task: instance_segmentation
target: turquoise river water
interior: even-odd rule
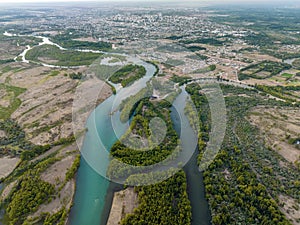
[[[127,97],[136,93],[144,87],[151,78],[155,72],[155,67],[150,64],[142,62],[141,64],[146,68],[147,72],[146,76],[138,81],[132,86],[122,89],[115,95],[110,97],[96,108],[89,118],[86,125],[88,129],[81,152],[83,156],[81,160],[81,164],[78,172],[76,184],[76,190],[73,207],[72,207],[68,223],[70,225],[105,225],[109,214],[113,196],[113,192],[122,186],[113,183],[98,174],[90,165],[96,166],[102,171],[106,171],[109,164],[109,158],[102,152],[110,149],[117,139],[110,120],[119,121],[119,113],[110,114],[116,108],[112,109],[112,105],[118,105],[121,101],[121,97]],[[187,175],[188,187],[188,192],[192,207],[192,225],[206,225],[210,224],[210,215],[207,200],[206,202],[203,182],[203,178],[201,172],[199,172],[197,164],[197,152],[190,147],[190,143],[195,142],[197,138],[189,124],[187,119],[184,114],[184,108],[186,99],[188,95],[184,90],[176,99],[173,105],[171,115],[176,131],[180,134],[183,151],[192,156],[184,168]],[[129,126],[117,122],[115,127],[118,131],[118,135],[123,134]],[[182,128],[185,132],[180,132]]]

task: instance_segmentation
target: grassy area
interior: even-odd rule
[[[1,69],[1,73],[4,74],[2,73],[6,73],[14,69],[13,67],[12,69],[12,67],[8,65],[6,66]]]
[[[78,66],[89,65],[103,54],[98,53],[82,52],[81,52],[69,50],[60,50],[58,47],[50,45],[41,45],[43,46],[38,46],[27,52],[26,57],[26,59],[31,60],[29,61],[52,64],[58,66]]]
[[[21,102],[21,100],[17,98],[18,96],[26,91],[26,89],[17,87],[11,86],[4,84],[0,84],[0,91],[1,89],[3,90],[7,93],[6,94],[4,97],[5,99],[6,97],[8,101],[9,99],[10,105],[7,107],[0,106],[0,119],[6,119],[10,118],[11,114],[20,106]]]
[[[294,75],[292,74],[287,73],[283,73],[281,76],[288,79],[292,78]]]
[[[101,50],[106,51],[111,49],[112,47],[111,43],[99,41],[97,42],[82,41],[71,39],[73,38],[71,35],[67,34],[60,34],[62,35],[58,35],[52,38],[52,41],[56,43],[65,48],[72,49],[82,49]]]
[[[181,86],[185,84],[191,80],[192,78],[193,77],[185,76],[178,76],[174,75],[171,77],[171,81],[173,81],[175,83],[179,83],[180,87]]]
[[[238,75],[240,80],[243,80],[251,78],[260,79],[266,79],[276,75],[280,73],[285,70],[291,69],[292,66],[288,64],[284,63],[269,61],[264,61],[259,63],[251,65],[240,70],[240,72]]]
[[[200,69],[198,69],[192,72],[192,74],[203,73],[205,73],[213,71],[216,69],[216,65],[211,65]]]
[[[109,79],[112,82],[116,84],[119,83],[124,87],[131,85],[133,82],[139,79],[145,75],[146,73],[146,69],[142,66],[134,65],[130,64],[132,65],[127,65],[122,68],[113,74]]]
[[[31,37],[27,36],[28,37],[12,36],[13,37],[6,36],[1,33],[0,36],[0,41],[3,42],[8,42],[15,46],[18,44],[20,45],[18,46],[24,46],[31,45],[29,46],[39,45],[37,44],[41,42],[41,39],[35,37]]]
[[[195,60],[207,60],[208,58],[208,56],[197,53],[194,53],[196,54],[186,56],[186,58],[187,58]]]
[[[288,103],[292,104],[292,103],[298,106],[300,105],[299,98],[298,96],[293,93],[300,90],[300,86],[275,86],[273,87],[261,85],[256,85],[256,88],[261,91],[267,94],[269,94],[276,97],[281,99],[287,102]]]
[[[164,63],[172,67],[181,66],[181,65],[185,65],[185,62],[181,60],[174,59],[170,59],[170,58]]]
[[[225,43],[224,42],[218,39],[214,38],[200,38],[196,39],[181,41],[185,44],[194,44],[198,43],[201,44],[205,44],[215,46],[221,46]]]
[[[1,61],[0,59],[0,64],[4,64],[14,62],[14,60],[12,59],[2,59]]]
[[[59,75],[60,71],[54,70],[55,71],[51,71],[50,76],[55,76]]]

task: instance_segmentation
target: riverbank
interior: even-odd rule
[[[199,167],[197,162],[197,158],[199,153],[198,148],[194,149],[193,148],[193,152],[189,160],[183,168],[187,178],[187,189],[188,197],[190,201],[192,209],[192,221],[191,225],[211,225],[211,217],[208,202],[205,196],[205,189],[202,172],[199,171]],[[184,121],[188,119],[184,117],[177,112],[175,107],[171,107],[171,116],[173,123],[174,128],[180,137],[182,141],[182,146],[183,152],[188,151],[191,147],[191,143],[195,142],[198,143],[198,138],[194,134],[194,130],[190,125],[189,121]],[[178,106],[185,107],[186,103],[187,92],[183,89],[181,96],[177,97],[173,104]],[[180,129],[185,128],[185,133]],[[183,119],[183,124],[181,123]]]
[[[2,157],[4,158],[0,158],[0,180],[6,177],[13,172],[13,171],[17,166],[20,161],[20,159],[18,158]]]
[[[126,214],[133,213],[134,207],[135,209],[138,205],[138,197],[136,192],[134,192],[134,188],[130,187],[126,189],[118,192],[115,192],[113,199],[112,207],[111,208],[109,217],[107,223],[107,225],[118,225],[120,221],[124,218]]]

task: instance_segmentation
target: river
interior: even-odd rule
[[[97,167],[96,171],[106,171],[109,164],[109,154],[107,154],[106,149],[110,149],[117,140],[117,138],[110,120],[119,121],[119,113],[115,113],[111,116],[111,112],[115,111],[121,101],[125,98],[135,94],[140,90],[146,86],[147,81],[151,79],[156,70],[156,69],[153,65],[137,60],[134,63],[142,65],[146,68],[146,76],[139,80],[129,87],[123,88],[117,92],[117,94],[112,96],[98,106],[94,112],[89,117],[86,125],[88,129],[81,152],[84,157],[82,157],[81,164],[78,172],[76,184],[76,191],[74,201],[74,205],[72,208],[69,219],[68,224],[75,225],[80,225],[84,224],[93,225],[105,224],[104,222],[108,216],[109,212],[109,208],[106,204],[110,205],[109,200],[110,198],[106,201],[106,194],[111,193],[115,185],[95,172],[94,168]],[[115,123],[115,128],[118,132],[118,136],[124,134],[128,127],[129,124]],[[94,165],[92,169],[90,165]]]
[[[139,60],[131,58],[131,61],[146,68],[146,76],[142,78],[129,87],[118,89],[117,94],[112,96],[102,103],[92,112],[87,121],[86,126],[88,130],[85,137],[81,152],[84,157],[82,157],[80,167],[78,171],[76,183],[76,191],[74,199],[74,204],[71,210],[68,222],[69,225],[81,225],[85,224],[90,225],[105,225],[109,215],[113,197],[114,191],[123,187],[110,181],[99,175],[96,171],[106,171],[109,164],[109,155],[105,149],[110,149],[117,140],[116,136],[120,137],[128,128],[128,124],[116,123],[114,125],[117,130],[118,134],[116,135],[110,121],[119,121],[119,113],[110,114],[116,110],[119,103],[125,98],[135,94],[144,87],[154,74],[156,69],[153,65]],[[191,153],[190,143],[195,141],[196,137],[184,113],[185,102],[188,95],[184,89],[181,94],[175,99],[172,109],[171,116],[176,130],[181,136],[181,141],[184,152],[189,152],[192,157],[185,166],[184,170],[187,176],[188,190],[188,196],[190,200],[192,208],[192,225],[209,225],[211,218],[207,201],[206,200],[202,174],[199,170],[197,163],[197,159],[198,151]],[[62,50],[67,50],[52,42],[48,38],[40,36],[35,36],[43,41],[38,45],[48,44],[56,46]],[[25,50],[20,55],[23,63],[30,63],[25,57],[26,53],[33,47],[27,46]],[[43,64],[43,66],[57,68],[65,68],[65,67]],[[101,51],[85,50],[75,50],[78,51],[93,52],[97,53]],[[15,34],[11,34],[5,31],[4,35],[9,36],[18,36]],[[175,108],[180,110],[180,112],[176,112]],[[184,127],[184,132],[179,131]],[[181,120],[180,121],[178,113],[180,113]],[[182,127],[182,121],[184,122],[184,126]]]
[[[202,172],[199,171],[199,167],[197,161],[197,157],[199,153],[197,148],[188,163],[183,168],[186,174],[187,180],[188,196],[191,203],[192,209],[192,221],[191,225],[210,225],[211,217],[209,207],[207,200],[205,196],[205,189],[203,181],[203,177]],[[184,115],[184,109],[188,95],[188,93],[183,89],[181,94],[177,97],[173,104],[173,105],[177,107],[171,107],[171,117],[176,131],[178,135],[182,134],[180,137],[183,151],[186,152],[191,148],[191,143],[198,142],[198,137],[194,133],[193,129],[189,124],[188,118]],[[181,120],[179,119],[179,115],[175,108],[180,111]],[[184,132],[180,132],[182,127],[184,127]]]
[[[88,131],[85,138],[82,151],[85,157],[82,157],[81,165],[79,169],[76,183],[77,183],[74,205],[71,211],[68,224],[73,225],[80,225],[84,224],[93,225],[105,225],[109,215],[113,197],[114,191],[123,187],[109,181],[96,173],[89,165],[85,159],[87,157],[89,161],[94,160],[93,165],[99,165],[103,171],[108,167],[109,161],[108,157],[102,155],[103,149],[99,149],[100,144],[98,138],[100,137],[106,148],[110,149],[117,139],[110,122],[110,118],[111,106],[118,96],[127,96],[123,93],[129,93],[134,90],[134,93],[146,86],[146,83],[154,73],[155,69],[151,64],[144,64],[147,70],[147,75],[142,79],[138,81],[132,86],[120,90],[116,96],[112,96],[96,108],[95,112],[92,113],[87,122]],[[206,225],[210,224],[210,217],[208,205],[205,197],[202,174],[199,170],[197,163],[197,158],[198,152],[195,151],[192,158],[184,168],[187,176],[188,186],[188,194],[192,207],[192,225]],[[193,143],[197,138],[189,124],[188,120],[184,115],[184,108],[186,99],[188,95],[184,90],[176,99],[173,105],[171,114],[175,129],[180,133],[181,126],[185,130],[181,134],[181,140],[183,151],[187,150],[190,151],[190,143]],[[118,125],[119,134],[124,133],[129,126]],[[115,113],[116,118],[112,118],[118,120],[119,114]],[[180,112],[174,110],[175,108],[180,110]],[[181,121],[178,114],[180,113]]]

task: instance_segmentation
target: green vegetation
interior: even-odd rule
[[[8,184],[17,180],[17,185],[12,190],[7,198],[2,203],[0,206],[6,210],[8,222],[10,224],[64,224],[67,214],[66,210],[63,208],[58,212],[52,215],[48,213],[44,214],[37,218],[27,219],[27,216],[36,212],[41,204],[46,204],[52,201],[67,181],[73,178],[79,166],[80,160],[80,155],[77,156],[73,164],[66,173],[66,181],[61,184],[58,189],[52,184],[46,182],[41,179],[41,174],[56,162],[62,160],[64,157],[57,154],[61,149],[74,142],[74,137],[72,137],[61,139],[52,145],[39,146],[35,146],[26,140],[24,131],[12,120],[7,120],[0,124],[1,125],[0,129],[5,131],[7,137],[2,139],[1,142],[5,150],[12,148],[14,148],[17,154],[21,154],[21,161],[16,168],[3,182]],[[57,150],[41,159],[36,159],[34,158],[44,153],[56,145],[61,145]]]
[[[60,225],[64,225],[67,218],[67,213],[65,208],[62,208],[62,209],[58,211],[58,212],[51,215],[48,213],[47,212],[44,216],[45,218],[43,224],[44,225],[54,225],[52,224]]]
[[[71,135],[71,136],[64,138],[62,138],[52,144],[55,146],[61,145],[66,146],[70,144],[75,142],[76,140],[74,136],[75,135]]]
[[[238,75],[240,80],[243,80],[251,78],[260,79],[264,79],[269,78],[278,74],[285,70],[291,69],[292,66],[288,64],[284,63],[275,62],[271,61],[262,61],[264,62],[259,62],[261,63],[251,65],[240,70],[240,72]]]
[[[290,86],[286,87],[280,86],[275,86],[273,87],[261,85],[256,85],[255,87],[259,90],[265,93],[269,94],[273,96],[281,99],[287,102],[288,103],[292,104],[293,103],[297,103],[294,105],[300,105],[299,96],[293,94],[293,91],[300,91],[300,86]]]
[[[138,196],[139,206],[134,211],[134,213],[128,215],[121,221],[121,225],[144,224],[152,224],[169,225],[171,220],[171,223],[179,225],[191,225],[191,209],[186,190],[187,188],[185,172],[181,171],[172,177],[158,184],[153,185],[149,186],[137,187],[134,190],[138,192]]]
[[[44,126],[40,126],[39,128],[34,130],[31,134],[33,135],[37,135],[43,132],[48,132],[53,128],[59,126],[63,124],[63,120],[61,119],[59,120],[58,120],[54,122],[51,124],[45,124]]]
[[[4,59],[0,60],[0,65],[3,64],[14,62],[14,59]]]
[[[197,111],[190,100],[187,100],[186,105],[184,110],[185,114],[189,120],[189,122],[191,126],[195,132],[195,133],[199,133],[200,131],[199,123],[199,119],[197,113],[196,113]]]
[[[164,64],[169,66],[170,67],[174,67],[182,65],[186,64],[185,63],[184,61],[175,59],[170,59],[170,58],[165,62],[164,63]]]
[[[203,67],[205,68],[198,69],[192,72],[192,74],[203,73],[207,73],[215,70],[216,69],[216,65],[210,65],[207,67]]]
[[[148,63],[152,64],[156,69],[156,70],[153,76],[154,76],[154,77],[158,75],[159,71],[160,70],[158,64],[157,66],[157,62],[153,61],[145,61]]]
[[[266,54],[273,56],[280,59],[285,60],[289,59],[298,58],[300,57],[300,53],[296,52],[284,52],[277,50],[279,49],[269,48],[263,48],[261,51]]]
[[[5,91],[6,93],[4,97],[2,97],[2,100],[6,100],[9,102],[9,106],[8,107],[0,106],[0,119],[5,119],[3,120],[10,118],[11,114],[20,106],[21,102],[21,100],[17,97],[26,91],[26,89],[8,85],[6,84],[0,84],[0,89],[1,91]]]
[[[131,85],[133,82],[143,77],[146,73],[146,69],[142,66],[134,65],[130,64],[125,66],[113,74],[109,79],[112,82],[116,84],[119,83],[124,87]]]
[[[186,56],[186,58],[189,58],[195,60],[207,60],[208,58],[208,56],[197,53],[194,53],[196,54]]]
[[[42,145],[34,145],[28,141],[27,141],[25,137],[25,132],[21,128],[15,121],[10,119],[5,119],[7,120],[0,121],[0,130],[5,131],[5,137],[0,137],[0,155],[3,156],[7,155],[14,156],[20,156],[21,160],[24,161],[30,160],[37,156],[41,155],[47,151],[53,146],[63,145],[64,146],[68,145],[76,140],[73,135],[67,138],[63,138],[52,144],[52,146],[48,145],[40,146]]]
[[[81,156],[79,154],[74,161],[71,167],[72,168],[69,168],[66,174],[66,180],[68,181],[72,179],[72,177],[73,179],[80,165],[80,160]]]
[[[258,45],[258,42],[260,46],[264,46],[272,44],[274,44],[274,41],[276,41],[265,33],[262,32],[258,34],[251,34],[247,36],[244,38],[247,43],[251,45]]]
[[[119,65],[112,66],[106,65],[101,64],[102,61],[105,56],[104,54],[103,56],[99,58],[92,63],[89,68],[89,72],[90,72],[94,73],[97,77],[98,78],[102,80],[102,81],[106,81],[108,79],[112,76],[119,70],[123,67]]]
[[[59,75],[60,73],[60,71],[54,70],[52,72],[51,70],[50,76],[54,76],[52,77]]]
[[[178,91],[174,89],[174,81],[164,80],[163,80],[158,77],[159,78],[153,78],[151,81],[151,86],[147,87],[151,90],[149,91],[152,91],[150,87],[153,87],[154,90],[158,91],[160,96],[168,96],[175,94],[177,95],[179,90],[181,91],[181,89],[179,89]],[[178,77],[174,78],[179,80],[176,81],[181,82],[185,80],[185,78],[191,79],[187,77],[184,78]],[[166,97],[167,99],[164,100],[170,100],[169,102],[174,102]],[[151,94],[150,92],[149,94]]]
[[[52,64],[58,66],[77,66],[88,65],[93,64],[91,63],[103,54],[87,52],[80,52],[69,50],[60,50],[57,46],[47,45],[40,45],[42,46],[37,46],[27,52],[26,57],[26,59],[34,62],[41,63],[45,63]]]
[[[33,158],[42,154],[49,150],[50,150],[51,146],[49,145],[45,145],[43,146],[33,146],[30,150],[26,151],[22,151],[21,156],[21,160],[28,160],[33,159]]]
[[[117,141],[111,149],[110,153],[117,162],[118,160],[131,165],[140,166],[146,166],[161,162],[165,159],[174,151],[177,146],[177,135],[173,127],[169,111],[170,103],[165,101],[152,103],[148,98],[140,101],[135,108],[135,115],[131,123],[130,128],[121,139],[121,141]],[[166,122],[167,130],[166,136],[159,145],[152,148],[155,144],[160,136],[160,130],[150,130],[149,125],[151,119],[159,117]],[[126,176],[126,171],[121,171],[121,168],[116,169],[117,164],[113,164],[116,162],[112,162],[108,171],[109,176],[117,178]],[[144,151],[132,149],[123,144],[122,140],[125,142],[131,144],[128,146],[135,146],[140,149],[148,149]],[[132,138],[132,133],[137,135],[136,136],[140,138]]]
[[[205,44],[215,46],[221,46],[225,43],[224,42],[218,39],[214,38],[197,38],[199,39],[195,39],[182,41],[182,43],[187,44],[194,44],[198,43],[201,44]]]
[[[83,76],[84,75],[80,72],[76,73],[73,73],[69,74],[69,77],[72,79],[77,80],[81,80]]]
[[[289,79],[293,77],[295,75],[287,73],[283,73],[281,76],[287,79]]]
[[[0,130],[4,131],[6,136],[0,138],[0,152],[2,156],[9,155],[15,156],[20,154],[21,152],[25,150],[29,150],[32,146],[30,143],[25,140],[25,133],[16,122],[10,119],[6,119],[8,120],[0,121]]]
[[[23,47],[29,45],[31,46],[38,45],[38,44],[41,40],[39,38],[27,36],[28,37],[9,36],[5,36],[1,31],[0,34],[0,41],[3,43],[9,43],[14,46],[17,46],[18,44]]]
[[[122,102],[119,106],[120,112],[121,110],[120,121],[124,123],[128,121],[131,115],[132,115],[136,108],[139,103],[139,101],[152,95],[152,89],[150,89],[147,87],[141,90],[135,95],[131,96],[128,98],[122,101]]]
[[[74,40],[71,38],[73,37],[68,34],[63,34],[53,37],[52,40],[53,42],[58,44],[64,48],[76,50],[74,49],[80,49],[84,50],[85,49],[96,50],[107,51],[111,49],[112,47],[113,46],[109,43],[100,41],[96,42],[82,41]]]
[[[3,74],[13,70],[15,69],[13,68],[9,65],[6,66],[1,69],[1,73]]]
[[[198,46],[189,46],[186,48],[193,52],[201,51],[204,50],[208,50],[204,47]]]
[[[173,35],[168,37],[165,39],[174,40],[178,40],[183,38],[184,37],[186,36],[179,36]]]
[[[291,164],[287,163],[283,158],[270,148],[266,147],[263,139],[257,129],[248,122],[246,117],[252,108],[262,105],[270,107],[279,107],[292,106],[291,104],[270,99],[261,94],[255,90],[248,90],[232,86],[220,85],[226,97],[226,104],[228,111],[228,122],[226,134],[221,150],[208,169],[204,174],[204,178],[206,193],[212,213],[212,223],[217,225],[224,224],[280,224],[285,225],[290,223],[278,208],[283,206],[279,199],[279,195],[286,195],[300,202],[300,191],[295,182],[300,179],[298,169]],[[205,96],[198,93],[201,89],[199,85],[195,84],[187,85],[187,90],[191,95],[199,114],[200,122],[199,163],[202,157],[211,127],[209,105]],[[246,97],[237,96],[242,94]],[[283,162],[286,166],[281,166]]]
[[[178,76],[174,75],[171,77],[171,81],[173,81],[175,83],[179,83],[179,86],[181,86],[189,82],[192,78],[193,77],[185,76]]]
[[[106,84],[110,86],[112,91],[115,96],[117,92],[115,87],[112,85],[107,81],[106,80]]]
[[[292,64],[294,68],[299,69],[300,69],[300,59],[297,59],[294,61],[293,62]]]
[[[149,181],[155,177],[165,176],[169,171],[148,174],[144,169],[130,169],[119,164],[119,161],[135,166],[149,166],[163,161],[172,153],[178,151],[178,136],[174,129],[170,116],[170,109],[171,105],[169,102],[161,101],[150,102],[149,97],[144,98],[139,93],[135,96],[143,98],[134,106],[134,115],[129,129],[123,136],[120,141],[116,142],[111,149],[110,153],[114,158],[109,165],[108,176],[117,179],[125,179],[128,185],[136,184],[141,185],[145,180]],[[170,224],[170,220],[176,224],[183,225],[187,225],[191,223],[191,207],[188,199],[186,177],[184,171],[179,171],[178,173],[160,183],[152,185],[136,187],[135,190],[138,194],[139,205],[132,214],[128,214],[121,222],[122,225],[133,224]],[[156,126],[150,128],[150,121],[155,118],[160,118],[166,123],[167,131],[165,137]],[[126,146],[132,146],[139,149],[139,151],[132,149]],[[164,136],[162,143],[156,139]],[[149,90],[146,88],[142,90],[145,94]],[[127,107],[129,103],[122,103]],[[127,102],[132,100],[131,96]],[[152,145],[158,142],[158,145]],[[127,145],[123,145],[124,141]]]
[[[7,213],[10,220],[10,224],[22,224],[28,214],[36,211],[38,206],[43,203],[51,199],[51,197],[54,193],[54,186],[48,183],[43,181],[35,176],[30,174],[23,176],[20,180],[18,185],[17,190],[12,196],[12,200],[7,207]]]

